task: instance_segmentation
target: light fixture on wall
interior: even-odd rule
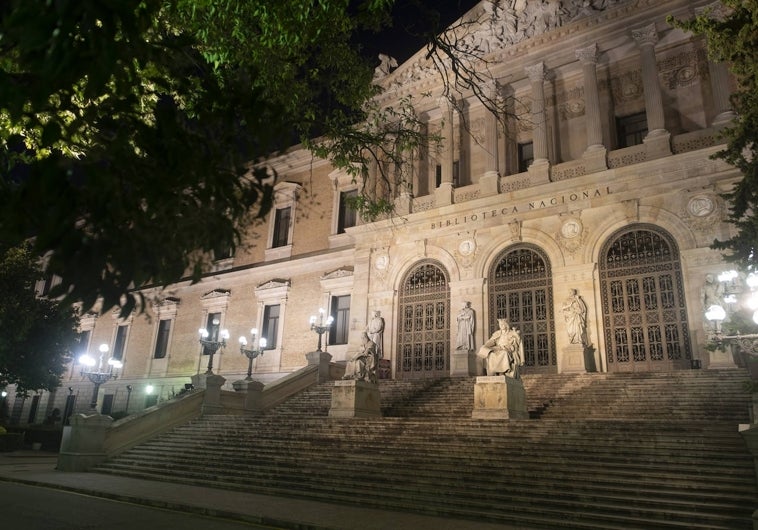
[[[101,385],[111,379],[115,379],[118,375],[117,370],[121,369],[123,365],[121,361],[112,357],[106,362],[107,370],[103,365],[103,359],[110,349],[106,343],[99,346],[100,355],[98,360],[87,354],[80,356],[78,361],[82,367],[80,374],[95,385],[90,405],[91,410],[96,411],[99,391]]]
[[[263,355],[267,342],[266,338],[262,337],[257,339],[258,332],[257,328],[252,328],[250,332],[252,337],[251,346],[252,344],[252,349],[246,349],[247,341],[246,337],[242,336],[239,337],[240,348],[240,352],[248,358],[249,362],[246,380],[248,381],[252,381],[252,364],[254,359],[260,355]]]
[[[325,319],[325,310],[321,307],[319,310],[319,317],[313,316],[310,317],[310,328],[318,334],[318,342],[317,351],[322,352],[322,335],[330,328],[334,318],[330,315]]]
[[[206,328],[200,328],[199,331],[200,337],[199,341],[203,347],[208,353],[209,357],[206,374],[213,374],[212,367],[213,369],[213,357],[220,348],[226,347],[226,339],[230,337],[228,330],[223,329],[218,332],[218,338],[214,340],[207,340],[210,334]]]

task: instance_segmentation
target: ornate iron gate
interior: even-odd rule
[[[676,368],[690,368],[691,352],[679,254],[677,244],[668,233],[652,225],[638,225],[620,230],[604,245],[600,255],[600,280],[608,371],[661,371]]]
[[[525,244],[506,249],[494,263],[489,273],[488,282],[490,287],[489,300],[489,333],[498,329],[497,319],[507,318],[513,327],[520,330],[524,347],[524,373],[553,373],[557,371],[557,360],[555,344],[555,326],[553,314],[553,294],[549,259],[538,247]]]
[[[398,354],[395,376],[399,379],[430,378],[449,376],[450,326],[450,304],[449,281],[446,273],[440,264],[428,260],[414,267],[403,279],[399,295]]]

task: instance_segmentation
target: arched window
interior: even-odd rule
[[[396,370],[396,378],[403,379],[442,377],[449,375],[450,325],[450,305],[449,278],[440,263],[427,261],[416,266],[406,274],[402,282],[399,296],[398,351]]]
[[[606,352],[609,371],[662,371],[677,368],[690,368],[691,352],[679,254],[676,242],[668,233],[652,225],[637,225],[620,230],[612,236],[601,250],[599,267]]]
[[[557,371],[557,360],[555,342],[555,327],[553,313],[553,294],[550,265],[548,258],[539,248],[525,244],[506,249],[493,264],[488,277],[489,288],[489,327],[487,331],[491,333],[498,329],[497,319],[507,318],[512,326],[520,331],[524,347],[524,373],[548,373]]]

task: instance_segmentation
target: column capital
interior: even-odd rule
[[[632,37],[640,47],[648,45],[653,46],[659,41],[655,23],[652,23],[646,26],[638,28],[632,30]]]
[[[525,67],[525,71],[531,82],[541,82],[546,79],[547,73],[544,62],[540,62],[536,64],[531,66]]]
[[[583,65],[588,64],[597,64],[599,56],[598,45],[594,43],[588,47],[577,49],[575,52],[577,58]]]

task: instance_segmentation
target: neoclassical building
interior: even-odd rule
[[[213,358],[213,371],[227,378],[227,388],[247,374],[248,359],[240,353],[237,338],[255,328],[268,341],[263,354],[253,361],[253,378],[267,384],[299,369],[321,341],[335,363],[348,360],[377,310],[383,320],[384,377],[399,379],[457,377],[483,373],[474,350],[456,349],[456,314],[468,302],[475,315],[474,344],[478,348],[497,327],[497,319],[506,318],[521,332],[525,349],[525,373],[664,371],[733,366],[733,359],[706,351],[707,331],[701,291],[707,274],[717,275],[728,268],[720,254],[708,247],[714,239],[730,236],[731,226],[724,222],[727,206],[721,196],[741,177],[733,167],[711,157],[722,145],[718,130],[733,119],[728,96],[735,86],[724,64],[709,63],[703,40],[669,26],[665,17],[687,18],[710,3],[684,0],[481,1],[463,20],[474,20],[461,43],[484,57],[488,80],[479,92],[504,103],[498,113],[473,92],[455,94],[455,104],[443,96],[442,78],[421,50],[394,70],[379,72],[380,105],[392,106],[409,96],[428,129],[443,138],[438,147],[413,153],[409,182],[392,190],[395,214],[375,222],[363,222],[345,203],[364,184],[297,146],[270,162],[279,174],[274,208],[266,221],[250,227],[247,240],[233,255],[221,258],[200,283],[180,282],[164,290],[147,290],[147,313],[120,320],[116,313],[83,316],[81,349],[97,356],[100,343],[124,364],[117,377],[101,386],[98,407],[102,412],[135,411],[180,392],[193,376],[206,372],[209,354],[199,341],[198,328],[206,327],[213,337],[226,328],[232,338]],[[11,410],[17,421],[38,421],[55,406],[68,413],[88,409],[93,386],[74,364],[57,392],[16,400]],[[581,333],[571,333],[566,301],[574,290],[586,307]],[[323,337],[312,331],[309,319],[322,309],[335,320]]]

